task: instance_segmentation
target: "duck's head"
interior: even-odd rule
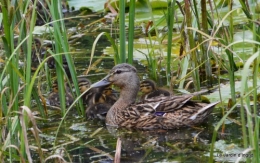
[[[145,94],[149,93],[155,90],[156,86],[155,82],[151,80],[147,79],[143,81],[142,81],[140,85],[140,91]]]
[[[119,87],[121,88],[119,89],[130,88],[135,88],[137,87],[139,89],[140,82],[138,77],[136,68],[131,65],[126,63],[122,63],[122,64],[115,65],[106,77],[105,77],[101,80],[91,85],[91,87],[100,87],[113,84]]]

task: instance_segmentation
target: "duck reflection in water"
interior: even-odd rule
[[[206,144],[211,140],[212,135],[206,132],[202,132],[197,129],[190,128],[179,130],[167,130],[169,131],[159,129],[151,131],[143,130],[139,130],[119,129],[111,126],[107,126],[107,128],[111,134],[120,139],[122,144],[120,162],[124,163],[141,162],[158,162],[167,161],[165,162],[174,161],[183,161],[202,162],[207,161],[205,157],[197,157],[206,151],[209,148],[205,148],[210,144]],[[101,162],[109,162],[108,160],[104,160]],[[195,143],[194,138],[196,137],[197,141]],[[109,161],[113,162],[112,160]]]

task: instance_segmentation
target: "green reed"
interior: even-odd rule
[[[126,29],[125,22],[125,2],[124,0],[120,0],[119,3],[119,38],[120,42],[119,45],[120,43],[119,47],[120,46],[119,50],[120,58],[120,63],[122,63],[126,62],[126,44],[125,46],[126,40],[126,32],[125,27]]]
[[[203,63],[205,60],[205,64],[203,64],[202,68],[206,70],[205,71],[207,87],[210,88],[213,86],[212,79],[212,67],[210,63],[209,56],[211,56],[213,55],[211,50],[207,50],[209,49],[209,42],[205,42],[203,43],[204,40],[201,34],[198,34],[197,37],[199,43],[202,43],[200,47],[202,52],[198,53],[202,56],[200,58]],[[197,5],[194,6],[194,14],[196,18],[196,24],[198,28],[206,34],[208,33],[208,28],[207,15],[206,3],[208,3],[204,0],[202,0],[200,3],[201,10],[198,10]],[[199,21],[200,19],[200,13],[201,15],[201,21]],[[193,1],[194,5],[196,2],[197,1]]]
[[[129,29],[128,38],[128,63],[132,64],[133,62],[133,58],[134,42],[134,38],[135,22],[135,0],[130,0],[129,13],[129,20],[128,31]]]
[[[171,63],[172,57],[171,59],[172,51],[172,33],[173,35],[172,31],[174,23],[174,18],[175,10],[176,0],[168,0],[167,16],[167,24],[169,32],[168,31],[168,36],[167,40],[168,38],[167,53],[167,62],[166,60],[167,64],[166,73],[167,80],[168,86],[170,81],[169,79],[171,75]]]
[[[197,56],[196,51],[191,51],[190,53],[191,63],[191,68],[196,70],[192,72],[194,85],[196,91],[200,90],[200,84],[199,71],[196,69],[194,68],[198,67],[198,54]],[[186,25],[188,27],[192,27],[192,20],[193,20],[190,3],[188,0],[185,0],[184,3],[184,9],[185,13]],[[196,42],[194,40],[195,35],[194,35],[193,31],[189,30],[188,30],[186,34],[188,41],[188,49],[192,49],[195,48]],[[195,4],[194,7],[196,6]]]
[[[29,1],[27,1],[22,4],[17,1],[13,1],[1,0],[1,7],[4,19],[3,20],[4,36],[2,36],[3,45],[5,50],[6,62],[0,77],[1,104],[2,108],[1,110],[2,120],[6,126],[5,127],[7,132],[5,137],[3,139],[0,155],[0,159],[4,161],[4,151],[9,151],[8,156],[10,160],[12,160],[18,157],[18,160],[30,159],[30,155],[28,153],[28,144],[26,140],[26,134],[19,123],[18,115],[22,113],[21,108],[19,111],[19,97],[22,91],[24,91],[24,97],[26,97],[26,92],[29,88],[30,76],[25,76],[31,74],[26,70],[20,70],[19,63],[19,52],[20,46],[26,52],[31,50],[26,49],[26,43],[30,43],[31,35],[32,35],[30,30],[27,31],[25,27],[25,20],[21,18],[21,13],[27,12]],[[14,38],[15,34],[13,30],[19,27],[19,37],[15,49]],[[32,20],[30,26],[33,26],[33,21],[35,17],[35,11],[32,11]],[[26,114],[24,118],[25,122],[25,125],[28,125],[28,118]],[[30,106],[26,99],[24,99],[24,105]],[[28,57],[25,61],[30,61],[30,56]],[[19,80],[25,83],[24,84],[20,84]],[[24,6],[20,8],[21,5],[25,5]],[[28,68],[30,70],[30,64]],[[1,131],[5,133],[2,129]],[[25,74],[22,72],[26,72]]]
[[[41,149],[39,135],[36,130],[38,130],[35,121],[29,108],[31,107],[32,98],[36,101],[38,110],[40,111],[42,117],[46,116],[43,105],[44,101],[39,94],[38,90],[41,85],[36,86],[37,80],[41,80],[41,73],[49,57],[42,61],[37,70],[32,73],[31,67],[32,57],[31,59],[32,49],[33,35],[32,33],[35,25],[36,17],[36,6],[37,0],[32,5],[29,0],[21,2],[22,1],[13,1],[1,0],[1,7],[4,19],[3,20],[4,35],[2,37],[6,60],[3,70],[0,76],[0,96],[1,112],[0,110],[1,121],[5,126],[5,130],[0,129],[1,133],[6,133],[6,134],[1,141],[0,160],[7,160],[5,156],[12,161],[19,160],[26,163],[25,159],[32,163],[32,157],[29,150],[29,144],[27,135],[29,124],[33,123],[35,141],[38,148],[38,152],[41,162],[45,161]],[[53,25],[54,30],[52,39],[56,42],[54,52],[49,51],[55,59],[57,68],[57,72],[61,101],[62,114],[65,114],[65,95],[63,75],[66,73],[62,67],[63,63],[62,56],[64,53],[69,68],[71,79],[74,83],[75,87],[77,87],[77,83],[75,69],[73,62],[69,53],[69,48],[64,24],[62,19],[61,6],[60,7],[61,1],[51,1],[52,5],[49,5],[52,16],[54,20]],[[21,48],[24,55],[24,60],[22,60],[25,64],[24,68],[19,67],[20,50]],[[85,112],[81,101],[79,112],[80,116]],[[18,29],[19,31],[16,41],[14,39],[16,34],[13,29]],[[79,96],[79,89],[75,91]],[[19,100],[22,95],[23,97],[23,101]],[[45,76],[49,76],[47,71]],[[19,106],[23,104],[20,108]]]

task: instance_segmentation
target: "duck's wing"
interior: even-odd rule
[[[154,115],[155,111],[156,113],[156,108],[159,106],[160,102],[154,102],[152,103],[143,103],[135,104],[131,105],[122,112],[124,117],[126,118],[135,117],[133,118],[138,118],[142,116]]]
[[[131,128],[132,127],[143,129],[152,129],[157,128],[170,129],[184,127],[190,127],[198,124],[204,121],[212,111],[212,110],[217,103],[208,104],[204,103],[198,103],[190,101],[189,101],[179,109],[177,109],[173,112],[161,112],[163,114],[158,114],[159,112],[148,112],[151,113],[146,115],[140,114],[132,114],[124,117],[124,121],[121,122],[119,126]]]
[[[181,96],[163,97],[159,97],[155,98],[147,99],[145,101],[135,104],[131,105],[125,109],[123,111],[123,115],[126,117],[124,118],[134,117],[147,116],[149,115],[162,116],[160,115],[169,112],[174,112],[179,109],[189,101],[193,96],[189,95],[184,95],[186,96]]]
[[[216,105],[221,101],[216,101],[218,102],[211,103],[207,105],[206,105],[200,109],[195,113],[190,116],[189,119],[194,120],[196,120],[196,118],[204,114],[206,114],[204,113],[210,110],[216,106],[214,105]]]
[[[178,109],[179,109],[189,101],[194,96],[191,94],[189,95],[176,96],[164,97],[166,96],[157,97],[145,100],[144,103],[159,103],[157,107],[156,106],[156,111],[159,112],[173,112]]]

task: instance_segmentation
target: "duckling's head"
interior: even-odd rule
[[[154,81],[147,79],[145,80],[143,80],[140,85],[140,91],[145,94],[150,93],[156,89],[156,85]]]
[[[111,71],[110,71],[108,75],[98,82],[91,85],[93,87],[99,87],[107,85],[113,84],[119,87],[120,87],[121,91],[123,89],[130,89],[139,88],[140,83],[136,68],[129,64],[125,63],[121,64],[119,64],[113,67]]]
[[[106,86],[102,92],[103,95],[108,96],[112,94],[113,92],[113,90],[110,85],[108,86]]]
[[[52,85],[52,91],[54,92],[58,92],[58,82],[59,81],[55,80]]]
[[[35,49],[39,50],[40,49],[42,44],[40,39],[38,38],[34,38],[33,41],[32,46],[33,48],[31,49]]]
[[[58,82],[59,81],[55,80],[52,85],[52,92],[58,92]],[[68,83],[66,83],[64,84],[66,92],[66,93],[70,93],[71,92],[70,87]]]
[[[83,77],[79,78],[78,79],[78,83],[79,89],[81,93],[85,92],[90,86],[91,84],[90,80],[86,78],[81,78]]]

